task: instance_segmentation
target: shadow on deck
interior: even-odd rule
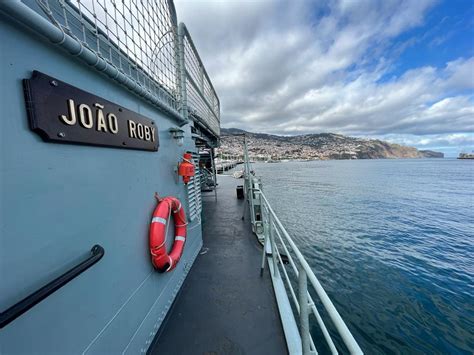
[[[204,245],[183,286],[161,330],[157,335],[149,350],[149,354],[287,354],[287,349],[269,274],[265,272],[263,277],[259,276],[262,251],[261,247],[252,233],[247,208],[245,220],[241,220],[245,202],[236,198],[236,185],[243,184],[243,180],[237,180],[231,177],[221,176],[218,181],[218,201],[214,200],[214,193],[203,194],[203,237]]]

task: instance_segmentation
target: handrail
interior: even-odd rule
[[[250,162],[247,146],[246,138],[244,135],[244,167],[245,189],[249,203],[251,220],[255,233],[260,230],[259,238],[263,237],[263,243],[261,273],[262,275],[266,261],[274,266],[270,270],[272,277],[281,278],[286,282],[286,297],[292,300],[298,316],[292,314],[293,318],[300,324],[300,335],[303,354],[315,354],[317,350],[309,330],[308,319],[310,312],[314,315],[332,354],[338,354],[338,351],[320,314],[308,290],[307,279],[321,302],[345,345],[351,354],[364,354],[359,346],[301,252],[279,219],[262,190],[262,184],[259,178],[254,177],[254,172],[251,171]],[[286,254],[287,262],[283,262],[279,250],[280,246]],[[284,264],[290,264],[293,270],[293,274],[287,272]],[[295,275],[296,279],[290,280],[290,274]],[[295,283],[299,287],[295,293]],[[285,313],[282,318],[287,318]],[[259,215],[258,221],[256,215]]]
[[[284,227],[271,206],[264,193],[259,189],[251,189],[260,195],[272,217],[273,221],[277,225],[293,251],[309,280],[327,311],[329,316],[337,329],[349,351],[354,354],[357,353],[362,354],[362,350],[357,343],[340,315],[322,286],[304,257]]]
[[[98,245],[94,245],[91,250],[89,257],[63,274],[15,304],[0,314],[0,329],[7,325],[39,303],[60,288],[66,285],[70,281],[85,271],[99,261],[104,256],[104,250],[102,246]]]

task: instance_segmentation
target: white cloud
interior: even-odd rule
[[[413,145],[421,147],[446,147],[451,146],[468,147],[474,145],[474,138],[471,134],[465,133],[459,133],[455,134],[429,135],[420,136],[408,135],[388,135],[382,136],[387,140],[404,144],[409,145]]]
[[[474,89],[474,57],[472,57],[466,60],[460,58],[452,62],[448,62],[445,71],[449,78],[446,83],[448,88],[457,89]]]
[[[224,127],[236,127],[260,132],[290,134],[328,131],[354,135],[431,135],[468,134],[474,130],[474,58],[458,58],[439,68],[427,66],[412,69],[395,77],[389,77],[394,65],[393,58],[385,55],[390,47],[392,54],[416,44],[416,40],[393,44],[394,38],[412,28],[422,25],[427,12],[434,5],[432,0],[408,1],[389,0],[380,2],[357,0],[334,1],[327,3],[304,1],[286,2],[276,1],[181,1],[176,1],[178,18],[187,24],[221,100],[221,122]]]

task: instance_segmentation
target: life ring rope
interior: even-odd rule
[[[160,272],[168,272],[175,268],[183,252],[186,239],[188,223],[186,219],[186,215],[183,207],[181,203],[177,198],[170,196],[162,198],[156,193],[155,196],[158,202],[153,214],[150,225],[150,229],[149,240],[153,266]],[[166,244],[170,220],[173,213],[175,233],[173,245],[169,254],[166,250]]]
[[[151,223],[161,223],[165,225],[166,227],[166,229],[164,234],[164,238],[163,243],[158,246],[154,247],[155,250],[159,249],[165,245],[167,240],[168,230],[169,223],[171,218],[171,213],[168,213],[168,217],[167,219],[160,217],[153,217]],[[163,199],[158,199],[159,202],[163,201],[161,200]],[[153,254],[152,254],[154,256],[158,256]]]

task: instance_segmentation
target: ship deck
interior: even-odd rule
[[[287,348],[270,277],[267,271],[262,278],[259,273],[262,254],[262,249],[252,232],[248,214],[250,209],[245,208],[245,220],[241,220],[245,202],[236,198],[236,185],[243,185],[243,180],[238,180],[228,176],[218,176],[217,202],[212,191],[203,195],[203,239],[204,245],[166,319],[150,347],[148,354],[287,354]]]

